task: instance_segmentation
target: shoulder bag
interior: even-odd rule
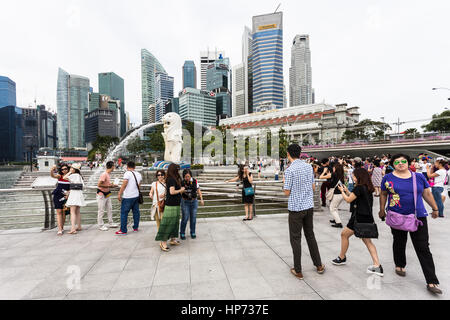
[[[418,220],[416,216],[417,214],[417,191],[416,174],[413,172],[411,172],[413,180],[414,200],[414,214],[403,215],[387,209],[386,216],[386,224],[394,229],[412,232],[416,232],[419,225],[421,226],[423,225],[422,221]]]
[[[354,229],[354,233],[357,238],[376,239],[378,239],[379,235],[377,226],[375,222],[369,223],[361,223],[357,222],[358,210],[356,207],[355,216]],[[370,204],[367,197],[367,193],[366,195],[366,200],[368,204],[368,205],[370,209]]]
[[[157,186],[159,182],[157,180],[156,185],[156,190],[157,200],[158,208],[160,213],[163,213],[165,206],[165,199],[161,200],[159,200],[159,195],[158,191]]]
[[[140,188],[135,175],[134,172],[131,172],[133,175],[135,179],[137,188],[138,188],[139,194],[139,201],[138,199],[139,204],[143,204],[144,202],[144,198],[140,190]]]

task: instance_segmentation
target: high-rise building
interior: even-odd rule
[[[164,108],[166,104],[174,95],[174,78],[164,73],[157,73],[155,80],[155,101],[156,107],[155,122],[160,122],[164,114]]]
[[[142,96],[142,123],[145,124],[149,123],[149,106],[156,103],[155,92],[155,77],[156,73],[167,73],[160,63],[149,51],[145,49],[141,49],[141,74]]]
[[[57,142],[57,115],[47,110],[46,109],[45,105],[37,105],[39,128],[38,126],[39,148],[45,147],[54,149],[58,147]]]
[[[118,120],[120,124],[120,136],[123,136],[126,132],[126,120],[125,111],[124,88],[124,79],[119,76],[113,72],[106,73],[99,73],[98,77],[99,83],[99,93],[109,96],[113,100],[120,100],[120,111],[119,115]]]
[[[177,97],[175,97],[171,99],[166,103],[164,113],[165,114],[172,112],[179,114],[179,98]]]
[[[225,56],[225,52],[221,50],[209,51],[209,49],[207,51],[203,51],[200,53],[200,57],[201,79],[201,90],[207,90],[207,69],[210,64],[214,62],[218,59],[220,55]]]
[[[244,29],[242,40],[242,62],[244,65],[245,71],[244,69],[245,93],[245,114],[252,113],[253,111],[253,82],[252,59],[252,50],[253,36],[250,28],[246,26]]]
[[[0,109],[1,107],[10,106],[16,106],[16,83],[9,78],[8,77],[0,76]]]
[[[313,95],[312,82],[311,57],[309,42],[309,35],[296,35],[293,41],[291,52],[291,64],[289,77],[290,83],[290,93],[289,91],[290,99],[290,107],[294,106],[312,104],[314,103]]]
[[[260,104],[267,105],[275,105],[277,109],[283,108],[283,16],[282,12],[272,13],[253,17],[252,61],[253,87],[253,109]]]
[[[232,72],[232,113],[233,117],[243,115],[248,113],[248,109],[246,109],[246,105],[248,106],[248,102],[246,103],[246,97],[245,76],[246,69],[244,62],[233,67]]]
[[[89,92],[89,106],[88,111],[91,112],[99,108],[100,102],[100,94],[92,91],[93,92]]]
[[[193,61],[187,60],[189,61],[185,61],[183,68],[182,76],[183,80],[183,89],[188,87],[192,88],[196,88],[197,86],[197,80],[196,67],[194,61]]]
[[[9,161],[24,161],[23,138],[22,109],[15,106],[5,106],[0,108],[0,136],[2,137],[0,140],[0,162]]]
[[[192,88],[185,88],[179,94],[179,112],[181,119],[200,123],[204,126],[216,126],[216,105],[215,94],[212,92],[204,91]]]
[[[86,143],[89,144],[93,143],[97,138],[97,136],[101,136],[118,137],[117,123],[118,113],[117,111],[103,108],[99,108],[90,112],[85,114],[86,139]]]
[[[156,113],[156,104],[150,104],[148,108],[148,113],[149,119],[148,123],[155,123]]]
[[[86,148],[85,135],[85,126],[84,115],[88,112],[89,100],[89,79],[85,77],[70,74],[59,67],[58,75],[57,90],[57,118],[58,146],[63,149],[82,148]]]
[[[207,91],[214,92],[216,97],[216,113],[217,119],[222,119],[232,116],[231,95],[231,82],[230,63],[229,58],[225,58],[221,55],[219,55],[218,59],[214,62],[209,65],[207,71],[207,85],[206,87]]]

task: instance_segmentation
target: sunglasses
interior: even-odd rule
[[[164,177],[166,175],[162,174],[157,174],[158,178],[159,176],[163,176]]]
[[[62,170],[70,170],[67,168],[62,168]]]
[[[405,159],[401,160],[398,160],[394,161],[394,165],[399,165],[400,163],[402,164],[406,164],[409,162]]]

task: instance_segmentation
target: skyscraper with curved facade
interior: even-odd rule
[[[70,74],[59,67],[58,73],[57,90],[57,124],[58,142],[59,148],[67,149],[72,148],[86,148],[85,135],[85,115],[88,111],[89,101],[89,79],[81,76]]]
[[[192,61],[188,60],[187,62],[186,60],[183,66],[183,71],[182,75],[183,79],[183,89],[188,87],[192,88],[196,88],[197,84],[196,67],[194,61]]]
[[[149,110],[149,106],[156,103],[155,90],[155,77],[157,73],[167,73],[160,63],[149,51],[145,49],[141,49],[141,74],[142,96],[142,123],[145,124],[149,123],[150,119]]]
[[[265,106],[274,106],[278,109],[283,108],[283,23],[282,25],[283,15],[281,11],[277,13],[253,16],[252,62],[253,86],[253,106],[254,112]]]
[[[309,43],[309,35],[296,35],[293,41],[291,52],[291,65],[289,78],[290,82],[290,107],[301,105],[314,104],[312,84],[311,54]]]

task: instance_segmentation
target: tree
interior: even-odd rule
[[[97,153],[101,153],[103,159],[105,158],[107,153],[111,148],[119,143],[119,137],[101,136],[97,135],[97,136],[96,140],[92,143],[93,148],[89,151],[88,155],[88,159],[90,160],[94,160]]]
[[[342,137],[342,139],[346,141],[361,140],[365,140],[380,139],[384,138],[386,131],[392,129],[389,124],[383,122],[370,120],[371,119],[364,119],[357,124],[354,128],[350,128],[345,131]]]
[[[146,142],[141,140],[139,136],[131,140],[127,145],[127,149],[130,153],[135,154],[139,154],[145,151],[147,146],[147,144]]]
[[[410,128],[406,130],[405,131],[404,133],[406,138],[415,138],[419,133],[417,129],[415,128]]]
[[[435,114],[432,116],[433,120],[428,124],[422,126],[422,128],[426,129],[424,130],[429,132],[433,131],[438,132],[446,132],[450,131],[450,115],[450,110],[446,110],[440,114]],[[439,119],[444,117],[449,117],[449,118],[445,119]]]
[[[279,154],[280,158],[287,158],[287,150],[289,142],[288,141],[288,137],[285,130],[282,127],[279,131]]]

